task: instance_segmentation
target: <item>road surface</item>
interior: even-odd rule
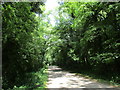
[[[93,80],[89,79],[86,78],[79,75],[77,75],[74,73],[70,73],[66,71],[63,70],[57,66],[49,66],[48,69],[48,77],[47,88],[70,88],[68,89],[73,88],[109,88],[109,89],[114,87],[106,84],[103,84]],[[120,90],[120,89],[113,89],[116,90]],[[83,89],[78,89],[81,90]],[[111,90],[113,90],[112,88]]]

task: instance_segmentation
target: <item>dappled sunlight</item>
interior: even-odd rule
[[[47,84],[47,88],[57,88],[61,89],[72,88],[86,88],[89,90],[89,88],[111,88],[112,86],[103,83],[108,82],[115,87],[120,87],[120,2],[77,2],[66,2],[66,0],[41,0],[40,2],[32,0],[36,2],[20,2],[25,0],[16,0],[12,2],[7,2],[2,0],[1,8],[2,12],[1,22],[3,26],[2,28],[3,34],[1,38],[1,56],[3,61],[1,69],[2,77],[1,76],[2,86],[2,90],[17,90],[21,89],[34,90],[38,90],[42,88],[46,88],[46,82]],[[62,67],[61,69],[57,66],[48,66],[50,65],[58,65]],[[98,84],[97,80],[103,82]],[[95,78],[96,80],[91,80]]]
[[[89,79],[83,78],[85,77],[78,76],[73,73],[69,73],[69,72],[63,70],[57,66],[49,66],[48,72],[49,76],[47,86],[49,88],[111,88],[113,87],[105,84],[102,84],[94,81],[92,81]]]

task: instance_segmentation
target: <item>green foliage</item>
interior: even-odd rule
[[[59,16],[60,16],[57,21],[59,21],[55,27],[54,30],[54,36],[56,33],[56,37],[62,41],[57,43],[58,47],[57,47],[53,45],[54,48],[50,55],[54,56],[50,58],[55,61],[52,61],[61,66],[75,68],[81,70],[87,71],[91,72],[89,70],[97,75],[99,75],[105,77],[110,80],[120,83],[119,79],[114,78],[116,77],[120,78],[120,71],[119,67],[120,63],[119,58],[120,60],[120,49],[119,45],[120,41],[120,26],[119,22],[120,20],[119,16],[120,12],[120,4],[116,2],[68,2],[64,2],[59,9]]]
[[[42,68],[44,69],[41,69],[38,71],[34,73],[35,72],[27,73],[26,74],[26,78],[27,76],[26,80],[24,80],[25,85],[24,83],[24,85],[19,87],[15,86],[14,85],[13,89],[9,89],[7,90],[12,90],[23,89],[24,90],[29,89],[33,89],[37,90],[35,89],[45,88],[46,87],[47,75],[46,69]]]
[[[7,2],[3,4],[2,12],[3,22],[2,21],[3,27],[3,39],[2,43],[3,61],[2,69],[3,71],[3,89],[13,88],[14,86],[18,87],[24,85],[26,80],[26,78],[32,78],[27,76],[31,74],[26,75],[26,73],[36,72],[37,71],[45,67],[45,60],[44,56],[45,52],[45,40],[42,35],[43,31],[42,28],[45,28],[41,25],[38,23],[37,19],[42,22],[42,20],[38,18],[36,18],[36,16],[34,12],[38,12],[36,11],[41,9],[39,7],[39,6],[41,3],[36,3],[18,2]],[[35,75],[35,74],[33,75],[31,73],[33,80]],[[35,5],[37,4],[37,9]],[[39,15],[42,12],[40,11]],[[42,78],[38,77],[39,78],[38,80]],[[42,27],[41,26],[43,27],[41,28],[38,27]],[[34,8],[35,10],[32,9]]]
[[[59,17],[56,16],[56,26],[52,27],[49,22],[48,14],[44,14],[40,15],[43,11],[45,7],[42,7],[43,3],[41,2],[38,3],[34,2],[29,3],[27,2],[18,2],[14,3],[10,2],[7,2],[2,5],[3,31],[2,49],[3,55],[3,66],[2,64],[3,72],[3,89],[10,89],[15,88],[13,89],[26,88],[37,88],[33,86],[40,85],[40,88],[44,87],[44,81],[46,81],[47,76],[43,72],[47,65],[45,64],[56,64],[60,66],[77,69],[79,71],[85,71],[94,73],[95,75],[99,75],[100,77],[104,77],[109,80],[115,82],[120,83],[120,60],[119,62],[120,56],[120,16],[120,4],[116,2],[65,2],[58,8],[59,12]],[[35,13],[36,13],[40,16],[36,17]]]

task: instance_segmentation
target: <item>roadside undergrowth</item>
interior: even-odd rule
[[[21,86],[14,86],[14,88],[12,89],[7,89],[10,90],[20,90],[18,89],[27,90],[34,90],[45,89],[46,87],[47,78],[48,78],[47,72],[47,68],[43,68],[39,70],[40,71],[28,73],[26,74],[27,78],[26,78],[21,82],[25,83]]]

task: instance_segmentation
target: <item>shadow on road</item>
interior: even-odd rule
[[[66,71],[65,71],[60,68],[56,66],[50,66],[48,70],[49,77],[48,82],[48,88],[56,88],[56,90],[72,90],[74,89],[72,88],[76,88],[76,90],[94,90],[92,89],[97,90],[109,90],[107,89],[116,90],[120,90],[120,89],[114,88],[111,86],[106,84],[102,84],[97,82],[92,81],[89,79],[83,78],[85,77],[75,75],[74,73],[70,73]],[[70,89],[71,87],[72,89]],[[80,89],[77,89],[78,88]]]

